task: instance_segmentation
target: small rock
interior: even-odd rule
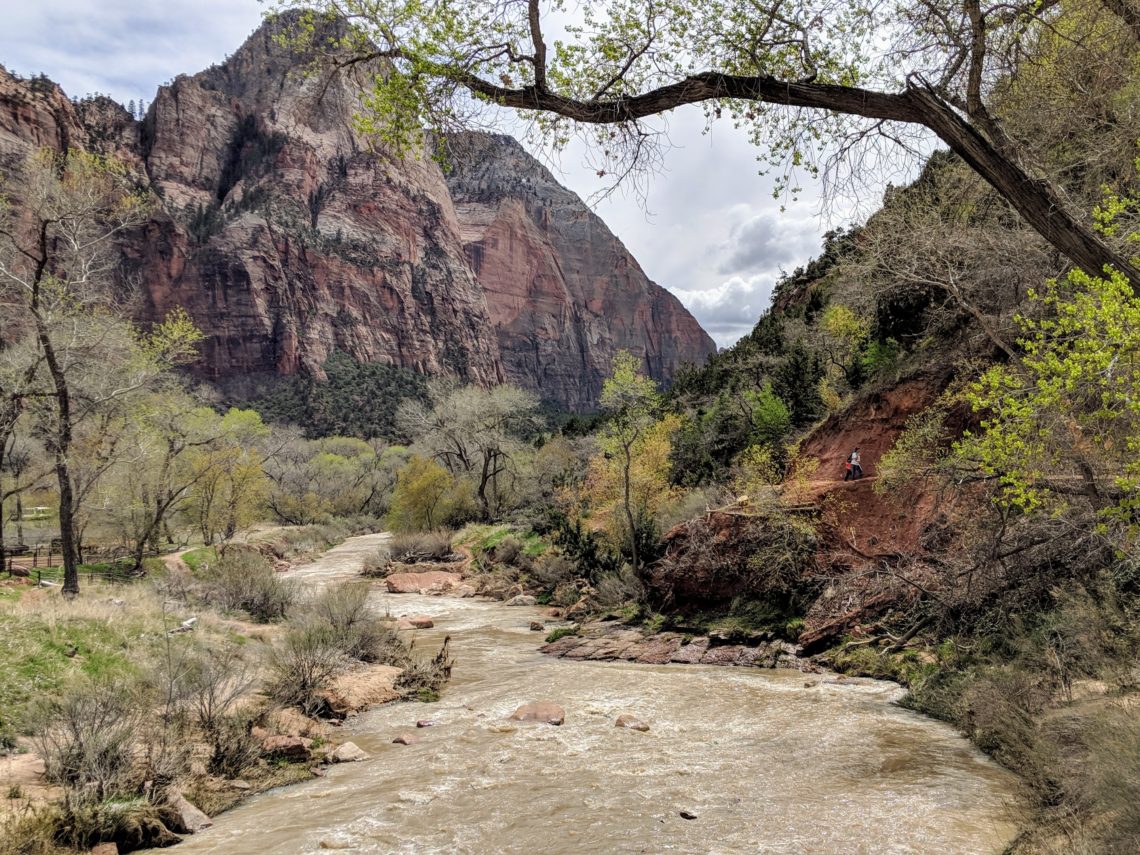
[[[114,842],[106,842],[95,845],[90,851],[90,855],[119,855],[119,850],[117,844]]]
[[[434,622],[431,617],[424,615],[417,615],[409,617],[408,621],[411,626],[416,629],[429,629],[434,627]]]
[[[434,720],[424,719],[422,720],[417,720],[416,725],[417,728],[424,728],[436,726],[436,722]]]
[[[324,839],[319,842],[319,848],[323,850],[345,850],[352,849],[355,847],[350,843],[348,843]]]
[[[115,598],[111,600],[112,605],[117,607],[121,607],[125,605],[125,601],[122,599]]]
[[[529,627],[531,631],[541,632],[545,629],[544,624],[540,621],[530,621]]]
[[[537,605],[537,601],[535,597],[528,595],[519,595],[507,600],[504,604],[505,606],[516,607],[531,607]]]
[[[421,741],[421,737],[411,732],[407,732],[401,734],[394,739],[393,740],[393,744],[409,745],[415,745]]]
[[[494,725],[488,728],[489,731],[495,733],[501,733],[508,734],[517,732],[517,728],[506,725]]]
[[[247,791],[252,789],[252,785],[248,782],[240,779],[235,779],[229,782],[231,788],[243,791]]]
[[[565,717],[565,710],[560,706],[550,701],[539,701],[525,704],[521,706],[510,716],[510,720],[523,722],[534,721],[558,726],[564,723]]]
[[[286,760],[290,762],[303,762],[311,759],[312,754],[311,750],[312,740],[302,737],[277,735],[265,739],[262,744],[263,753],[272,757]]]
[[[337,748],[329,755],[329,759],[335,763],[357,762],[368,759],[369,755],[352,742],[350,741],[344,743]]]
[[[687,820],[693,820],[697,819],[697,815],[687,810],[682,810],[678,813],[680,817]]]
[[[634,716],[627,714],[622,714],[617,719],[615,723],[615,727],[629,729],[642,732],[649,732],[649,726]]]

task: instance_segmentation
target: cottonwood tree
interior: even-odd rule
[[[201,533],[205,544],[212,545],[219,539],[224,545],[240,531],[249,527],[258,520],[265,503],[269,482],[265,472],[265,460],[260,447],[271,433],[255,411],[231,409],[221,419],[222,434],[218,442],[193,449],[189,456],[189,465],[193,474],[188,496],[188,514]]]
[[[641,360],[626,351],[619,351],[614,357],[612,375],[604,382],[600,402],[601,409],[610,417],[600,430],[599,440],[606,459],[617,461],[619,471],[620,499],[625,519],[633,573],[638,574],[641,564],[639,527],[647,497],[635,488],[634,477],[635,452],[655,425],[660,403],[660,396],[654,381],[641,372]],[[663,458],[668,461],[668,450]]]
[[[59,518],[65,594],[78,594],[77,497],[71,471],[73,446],[78,425],[102,409],[142,389],[167,366],[190,359],[197,333],[183,312],[172,317],[150,337],[139,337],[126,321],[115,290],[115,239],[145,219],[145,198],[132,190],[125,168],[113,161],[73,150],[62,156],[44,149],[29,156],[11,181],[0,214],[0,313],[27,327],[43,360],[35,415],[52,461],[59,492]],[[13,210],[13,199],[19,200],[18,215]]]
[[[219,528],[232,536],[240,523],[245,523],[250,511],[246,506],[257,477],[248,472],[250,462],[228,451],[265,429],[255,412],[232,410],[224,416],[207,407],[198,407],[187,395],[172,390],[138,397],[122,425],[131,454],[121,461],[102,488],[111,519],[132,550],[133,570],[140,573],[147,544],[154,546],[172,518],[193,506],[197,487],[211,486],[211,521],[217,520]],[[263,480],[259,459],[252,463]]]
[[[514,458],[523,447],[523,438],[537,427],[537,399],[527,391],[506,384],[485,390],[472,386],[460,387],[448,381],[437,381],[429,385],[429,402],[405,401],[398,412],[397,421],[400,429],[431,457],[445,465],[450,472],[472,478],[484,520],[493,519],[501,508],[503,479],[510,471]]]
[[[710,121],[726,116],[746,129],[773,166],[819,168],[821,157],[852,175],[881,164],[882,147],[867,155],[866,143],[887,141],[913,147],[916,129],[932,132],[985,180],[1054,248],[1093,276],[1111,266],[1140,286],[1140,269],[1070,210],[1061,192],[1028,162],[1029,147],[1006,131],[999,110],[1001,89],[1032,61],[1036,44],[1057,35],[1082,53],[1085,67],[1106,63],[1104,44],[1123,39],[1132,47],[1138,42],[1136,0],[1064,4],[1057,0],[903,0],[899,3],[848,4],[822,0],[798,0],[794,3],[723,0],[684,2],[612,0],[575,6],[577,20],[562,25],[564,35],[552,43],[545,30],[571,16],[562,0],[438,0],[277,0],[277,12],[299,10],[285,39],[336,69],[352,68],[370,79],[360,124],[403,151],[419,147],[423,126],[442,133],[470,124],[484,103],[528,112],[549,141],[566,143],[573,125],[588,127],[606,171],[623,178],[657,158],[662,133],[647,120],[688,104],[702,104]]]

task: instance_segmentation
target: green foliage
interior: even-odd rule
[[[881,494],[890,494],[906,486],[915,479],[935,472],[946,461],[951,443],[949,432],[945,424],[947,413],[945,406],[936,405],[912,416],[907,421],[906,426],[892,447],[881,456],[876,468],[878,478],[873,486],[874,491]]]
[[[587,579],[596,580],[604,574],[617,572],[620,566],[620,557],[611,553],[598,533],[585,529],[580,520],[570,520],[568,516],[560,511],[552,511],[550,520],[553,540],[577,566],[580,571]]]
[[[475,515],[474,500],[470,483],[456,478],[433,460],[413,455],[405,466],[399,471],[388,517],[388,524],[393,531],[402,532],[428,531],[443,525],[458,525]]]
[[[400,404],[407,400],[425,400],[427,393],[424,377],[398,367],[377,363],[360,363],[343,352],[333,352],[323,366],[325,381],[299,375],[279,379],[250,403],[267,421],[302,425],[308,438],[339,436],[396,439],[399,435],[395,417]]]
[[[1114,272],[1101,279],[1074,270],[1062,283],[1050,282],[1043,293],[1031,295],[1042,311],[1042,317],[1020,316],[1022,357],[1018,363],[994,366],[966,391],[967,402],[982,416],[981,430],[958,443],[956,453],[1000,481],[1002,502],[1024,510],[1061,507],[1077,496],[1101,500],[1105,512],[1127,519],[1136,508],[1140,487],[1140,325],[1140,301],[1125,278]]]

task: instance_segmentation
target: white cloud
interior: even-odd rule
[[[720,347],[727,346],[752,329],[758,318],[770,303],[777,276],[767,273],[762,273],[747,277],[735,276],[712,288],[698,291],[677,291],[677,296],[701,323]]]

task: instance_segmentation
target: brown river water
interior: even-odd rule
[[[572,662],[537,654],[540,635],[527,627],[539,612],[488,601],[376,593],[376,605],[393,614],[432,614],[437,628],[417,633],[417,649],[429,656],[449,634],[457,667],[440,703],[394,703],[353,718],[339,732],[372,755],[369,761],[330,767],[326,778],[261,795],[215,820],[215,826],[180,845],[177,853],[315,853],[329,849],[373,853],[653,853],[870,855],[998,853],[1014,835],[1019,811],[1015,780],[948,727],[892,705],[902,692],[891,683],[830,683],[818,675],[729,667]],[[304,571],[310,579],[348,574],[378,537],[355,538]],[[536,699],[551,699],[566,709],[565,725],[506,724],[516,706]],[[613,727],[620,713],[632,713],[651,725],[647,734]],[[410,747],[391,743],[425,717],[438,725],[416,731],[423,741]]]

